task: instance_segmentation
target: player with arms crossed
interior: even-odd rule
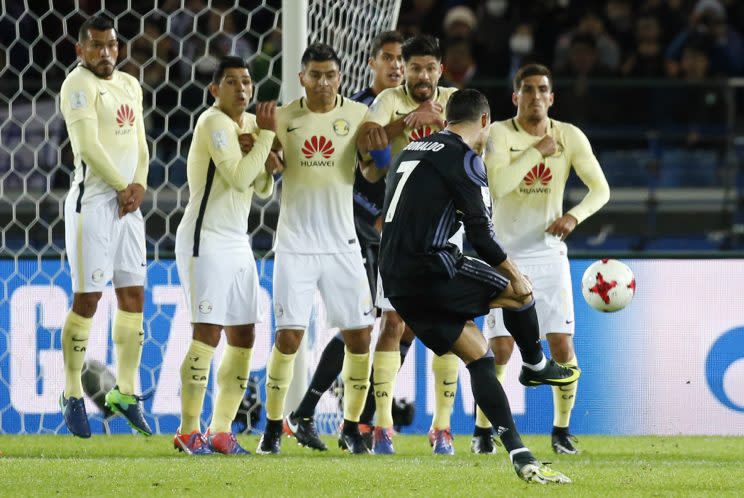
[[[388,172],[380,260],[380,271],[387,296],[398,312],[422,342],[438,356],[451,351],[465,362],[470,373],[474,398],[495,426],[518,475],[527,481],[550,482],[571,482],[565,476],[540,464],[523,444],[515,427],[506,395],[496,377],[493,358],[481,333],[472,321],[475,317],[487,314],[490,308],[503,307],[509,329],[515,338],[523,357],[523,376],[536,384],[565,384],[576,380],[581,372],[546,360],[539,341],[539,332],[530,283],[506,255],[495,239],[489,213],[484,203],[488,195],[485,170],[480,155],[487,140],[490,114],[487,98],[477,90],[463,90],[453,95],[447,105],[447,129],[410,144],[396,157]],[[448,238],[460,228],[461,222],[474,249],[485,261],[465,256]]]
[[[328,344],[322,353],[316,370],[305,394],[299,405],[285,420],[284,429],[289,435],[294,436],[301,445],[323,451],[328,448],[318,436],[313,418],[316,407],[321,397],[331,386],[333,382],[341,373],[344,355],[344,337],[339,333]],[[381,215],[385,189],[384,181],[370,182],[364,176],[360,167],[355,170],[354,191],[354,218],[356,233],[360,243],[372,295],[376,295],[377,271],[377,255],[379,250]],[[353,95],[351,99],[369,106],[383,89],[398,87],[403,79],[403,64],[401,52],[403,37],[396,31],[386,31],[376,36],[373,40],[368,64],[373,74],[372,86]],[[372,424],[375,409],[374,390],[370,388],[359,423],[360,432],[365,439],[367,446],[371,448]],[[405,355],[403,343],[401,343],[401,358]],[[374,372],[369,381],[374,382]]]
[[[380,167],[386,167],[390,157],[382,158],[381,150],[387,150],[394,156],[410,143],[439,130],[444,126],[444,107],[456,88],[439,87],[438,83],[442,73],[441,52],[437,40],[429,36],[418,36],[406,40],[402,49],[406,75],[405,85],[383,91],[371,106],[368,120],[360,133],[359,146],[362,152],[369,150]],[[392,408],[395,380],[403,358],[413,339],[412,333],[387,299],[382,286],[378,285],[376,305],[383,311],[380,334],[375,350],[373,363],[375,374],[373,389],[375,394],[377,419],[375,425],[373,446],[376,454],[390,454],[395,452],[392,441]],[[457,387],[458,371],[458,361],[456,355],[447,354],[434,357],[432,365],[435,382],[435,408],[429,437],[435,454],[454,454],[450,427],[450,419]],[[374,139],[384,130],[381,142]]]
[[[502,244],[533,285],[540,328],[547,340],[552,358],[565,366],[578,366],[573,345],[574,317],[571,279],[565,239],[577,225],[599,209],[609,200],[610,191],[605,177],[586,137],[576,126],[548,118],[548,111],[553,102],[552,77],[548,68],[534,63],[520,69],[514,76],[512,101],[517,108],[517,117],[492,124],[490,130],[490,146],[485,156],[490,191],[493,198],[493,224]],[[554,419],[552,433],[552,446],[555,453],[577,454],[568,429],[571,412],[574,406],[578,383],[553,387]],[[515,343],[505,327],[501,310],[493,310],[486,320],[486,336],[495,355],[497,375],[502,380]],[[562,210],[565,186],[572,166],[589,191],[582,201],[564,214]],[[491,430],[487,419],[478,409],[472,447],[474,452],[488,452]]]
[[[253,85],[246,62],[240,57],[228,56],[221,59],[209,86],[210,93],[215,99],[214,105],[200,115],[195,128],[187,160],[187,171],[190,197],[176,235],[176,260],[180,281],[185,293],[193,331],[191,344],[181,366],[181,423],[174,440],[174,447],[190,454],[247,454],[231,431],[231,425],[246,390],[255,335],[254,324],[260,320],[261,312],[259,305],[260,284],[248,230],[248,223],[253,193],[264,199],[272,194],[274,181],[268,160],[275,135],[275,103],[258,103],[256,117],[246,112],[253,93]],[[224,328],[228,342],[217,373],[217,391],[211,423],[206,436],[201,433],[200,419],[212,358]],[[247,154],[243,154],[239,135],[257,134]]]
[[[149,156],[144,125],[141,86],[135,78],[115,69],[118,53],[118,37],[111,20],[103,16],[92,16],[82,24],[75,48],[80,63],[64,80],[60,93],[61,110],[66,124],[73,152],[75,168],[71,188],[65,202],[65,238],[67,258],[70,264],[74,302],[62,328],[65,386],[60,402],[67,428],[74,435],[85,438],[90,437],[90,428],[84,404],[81,376],[92,320],[102,293],[109,281],[113,281],[118,305],[112,324],[112,333],[115,349],[117,385],[105,395],[105,403],[112,411],[123,415],[131,427],[144,435],[152,435],[144,416],[140,398],[135,392],[144,337],[143,322],[144,287],[147,266],[143,217],[140,208],[144,195],[149,165]]]
[[[289,103],[277,111],[277,137],[282,148],[286,167],[283,178],[280,212],[275,244],[274,291],[274,308],[277,332],[267,367],[266,398],[267,423],[257,450],[259,454],[278,453],[280,448],[286,394],[292,378],[296,353],[309,322],[316,292],[320,289],[327,312],[328,325],[341,329],[346,348],[342,370],[344,385],[344,424],[342,435],[345,444],[351,453],[369,453],[358,428],[358,422],[367,394],[370,373],[369,348],[374,309],[353,221],[353,188],[357,149],[356,144],[357,131],[367,112],[367,107],[337,94],[340,83],[340,60],[331,46],[317,43],[309,46],[301,57],[302,69],[298,76],[307,96]]]

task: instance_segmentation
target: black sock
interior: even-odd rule
[[[344,419],[342,432],[347,435],[352,434],[359,433],[358,422],[354,422]]]
[[[499,436],[507,452],[524,447],[520,437],[516,429],[510,409],[507,397],[501,385],[497,380],[493,358],[483,357],[467,365],[471,378],[471,386],[475,400],[491,423]]]
[[[362,413],[361,412],[359,423],[368,425],[372,425],[372,420],[374,416],[376,407],[374,390],[372,386],[374,386],[374,370],[372,367],[370,378],[370,387],[368,390],[367,395]]]
[[[529,307],[518,310],[513,310],[503,309],[503,322],[506,328],[513,337],[520,351],[523,362],[534,365],[540,363],[544,356],[540,340],[540,335],[538,319],[533,302]]]
[[[313,417],[317,405],[324,392],[329,389],[342,370],[345,348],[344,341],[335,336],[328,344],[324,350],[319,361],[318,366],[313,376],[309,386],[302,400],[296,410],[294,410],[294,415],[303,418]]]
[[[265,431],[275,433],[280,433],[282,432],[283,420],[273,420],[267,419],[265,429]]]

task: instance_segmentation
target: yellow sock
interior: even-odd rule
[[[370,356],[369,352],[362,354],[356,354],[349,352],[346,347],[341,375],[344,383],[344,419],[354,422],[358,422],[365,404],[369,387],[370,367]]]
[[[243,348],[227,345],[217,373],[217,392],[214,403],[213,417],[210,426],[211,432],[230,432],[233,420],[244,397],[250,370],[250,360],[252,353],[252,348]]]
[[[190,347],[182,363],[180,371],[181,381],[181,422],[179,430],[183,434],[188,434],[195,431],[201,431],[200,420],[204,398],[208,382],[211,360],[214,354],[214,348],[197,340],[192,340]]]
[[[268,420],[282,420],[284,415],[284,406],[287,393],[290,384],[293,377],[294,361],[297,353],[289,354],[282,354],[275,345],[271,352],[267,367],[266,388],[266,411]]]
[[[571,414],[574,406],[578,385],[578,381],[565,386],[552,386],[554,411],[553,426],[557,427],[566,428],[569,426]],[[568,362],[563,364],[567,366],[578,366],[576,356]]]
[[[376,425],[385,428],[393,428],[392,408],[395,383],[401,363],[400,355],[400,351],[375,351],[373,356],[374,372],[374,386],[370,386],[374,391],[375,398],[376,418]]]
[[[92,319],[83,317],[70,310],[66,318],[62,331],[62,343],[64,363],[65,381],[65,385],[64,394],[66,398],[72,397],[81,398],[83,393],[81,374],[85,358]]]
[[[445,429],[450,427],[450,420],[457,390],[458,380],[458,357],[451,353],[440,356],[434,355],[432,366],[435,384],[435,409],[432,424],[432,428],[440,430]]]
[[[475,423],[476,427],[483,428],[491,428],[492,424],[491,423],[482,411],[479,406],[476,405],[476,418]],[[497,379],[502,386],[504,382],[506,371],[506,365],[495,364]]]
[[[139,372],[141,354],[144,341],[143,318],[143,313],[132,313],[117,309],[114,317],[112,329],[112,338],[115,346],[116,364],[116,377],[119,390],[124,394],[134,394],[136,377]]]

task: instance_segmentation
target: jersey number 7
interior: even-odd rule
[[[403,188],[413,171],[419,163],[421,161],[415,160],[417,161],[407,161],[401,162],[395,174],[403,174],[397,185],[385,218],[385,222],[388,223],[393,220],[396,208],[400,198]]]

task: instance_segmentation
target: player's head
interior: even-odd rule
[[[403,81],[404,67],[402,56],[402,47],[404,40],[403,36],[396,31],[385,31],[376,36],[372,41],[371,49],[368,64],[374,74],[374,86],[381,88],[390,88],[398,86]]]
[[[79,31],[78,40],[75,46],[77,56],[82,61],[82,65],[91,71],[100,78],[108,79],[112,76],[118,56],[118,40],[112,19],[102,15],[94,15],[83,22]]]
[[[340,73],[341,61],[334,49],[329,45],[321,43],[313,43],[307,47],[301,58],[302,69],[299,75],[301,84],[304,88],[310,105],[330,105],[335,101],[340,84]]]
[[[478,153],[482,152],[487,141],[490,122],[490,107],[486,96],[478,90],[472,89],[465,89],[455,92],[448,100],[445,111],[447,127],[458,132],[464,131],[472,140],[470,145]],[[463,138],[467,140],[464,134]]]
[[[232,117],[238,117],[243,113],[249,104],[253,94],[253,84],[247,63],[243,58],[236,56],[224,56],[220,60],[218,65],[213,74],[212,80],[209,86],[209,90],[221,110]]]
[[[513,91],[512,100],[517,109],[518,117],[531,121],[540,121],[547,118],[548,111],[554,101],[552,74],[548,68],[539,64],[528,64],[519,69],[513,78]]]
[[[409,93],[413,99],[419,102],[424,102],[433,98],[443,69],[441,64],[442,54],[437,38],[427,35],[419,35],[406,40],[402,47],[402,53],[405,63],[406,83]]]

